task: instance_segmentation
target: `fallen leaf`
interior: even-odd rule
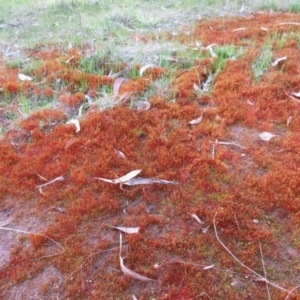
[[[213,266],[215,265],[211,265],[209,266],[203,267],[203,270],[207,270],[215,267]]]
[[[21,73],[20,74],[19,72],[18,77],[21,81],[32,81],[32,77],[30,77]]]
[[[83,104],[79,107],[78,116],[79,117],[81,117],[83,115],[83,111],[85,104]]]
[[[300,102],[300,100],[290,95],[284,90],[285,94],[290,98],[298,102]]]
[[[292,116],[289,116],[287,119],[287,125],[288,127],[292,119]]]
[[[243,28],[238,28],[231,31],[234,32],[243,31],[247,29],[245,28],[241,27]]]
[[[124,275],[126,275],[138,280],[146,282],[149,281],[155,281],[155,280],[145,276],[139,274],[131,270],[124,265],[124,261],[121,255],[122,243],[122,234],[120,234],[120,254],[119,252],[120,266],[122,271]]]
[[[150,103],[146,101],[138,101],[134,103],[134,107],[137,108],[138,111],[144,111],[149,109],[150,107]]]
[[[205,48],[209,50],[212,57],[215,58],[217,57],[217,54],[213,51],[212,47],[217,46],[217,44],[211,44],[209,45]]]
[[[71,57],[64,62],[67,64],[75,57],[73,56]]]
[[[116,155],[123,159],[127,159],[126,158],[125,154],[121,151],[115,149],[115,151]]]
[[[147,178],[137,177],[138,178],[131,179],[125,182],[123,182],[123,184],[131,186],[137,185],[148,184],[158,183],[161,184],[178,184],[177,182],[164,180],[151,178]]]
[[[140,77],[142,77],[143,73],[149,68],[153,67],[155,65],[152,64],[148,64],[150,65],[146,65],[140,68],[139,75],[140,73]]]
[[[206,234],[208,231],[210,226],[208,226],[206,227],[201,229],[203,234]]]
[[[202,122],[204,112],[208,109],[205,109],[202,113],[200,117],[189,122],[189,124],[194,125],[198,124]]]
[[[123,176],[115,179],[108,179],[96,177],[94,178],[97,179],[110,183],[116,184],[121,183],[126,183],[124,182],[128,181],[138,175],[141,171],[142,170],[134,170]]]
[[[74,119],[73,119],[69,121],[65,124],[74,124],[76,128],[76,133],[80,131],[80,125],[78,120]]]
[[[36,188],[40,189],[41,187],[46,186],[55,182],[58,181],[64,180],[64,177],[62,176],[60,176],[46,183],[36,186]]]
[[[260,139],[261,139],[265,141],[270,141],[273,137],[277,136],[269,132],[261,132],[263,133],[259,134]]]
[[[141,227],[119,227],[111,226],[107,225],[110,227],[116,229],[125,233],[132,234],[138,233],[140,228]]]
[[[119,77],[121,78],[117,78],[114,82],[113,87],[113,95],[116,95],[114,96],[118,95],[119,90],[122,84],[125,79],[126,78]]]
[[[295,92],[297,93],[292,93],[294,96],[299,97],[300,97],[300,92]]]
[[[202,225],[203,224],[205,223],[195,214],[190,214],[198,223]]]
[[[287,59],[286,55],[285,57],[282,57],[277,59],[272,63],[271,64],[272,67],[276,66],[280,63],[279,62],[283,61]]]
[[[195,82],[193,85],[194,90],[197,92],[201,92],[202,90]]]

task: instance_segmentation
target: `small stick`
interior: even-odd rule
[[[239,225],[235,212],[234,214],[235,220],[239,231],[241,231]]]
[[[294,22],[283,22],[281,23],[280,23],[274,26],[290,25],[293,25],[300,26],[300,23]]]
[[[288,299],[290,295],[291,294],[295,291],[294,290],[298,289],[300,286],[300,284],[296,286],[292,289],[291,289],[285,299],[285,300],[289,300]]]
[[[56,256],[61,254],[65,252],[65,248],[60,244],[53,239],[45,235],[38,233],[31,232],[17,229],[10,228],[0,227],[0,231],[2,228],[2,230],[13,231],[19,233],[30,234],[40,236],[46,238],[50,240],[62,249],[62,251],[56,254],[44,256],[43,256],[38,259],[44,258]]]
[[[286,292],[290,292],[289,291],[282,287],[277,285],[276,284],[271,282],[253,270],[251,269],[239,260],[226,246],[220,239],[217,232],[216,223],[215,218],[216,220],[217,211],[214,216],[213,221],[214,229],[216,238],[218,241],[222,246],[233,258],[235,260],[242,266],[255,275],[261,280],[266,282],[276,288]]]
[[[47,183],[36,186],[36,188],[40,188],[47,185],[54,183],[56,181],[60,181],[65,179],[63,178],[65,177],[62,176],[58,177],[54,179],[51,181],[47,182]]]
[[[242,149],[246,149],[247,148],[234,142],[221,142],[217,140],[214,142],[210,142],[214,144],[227,145],[236,146],[242,148]]]
[[[262,263],[264,275],[266,286],[268,297],[269,300],[271,300],[269,289],[266,275],[265,265],[263,257],[261,245],[260,240],[259,243],[260,253],[261,255]]]

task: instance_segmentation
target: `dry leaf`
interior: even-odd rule
[[[139,73],[140,73],[140,77],[142,77],[143,73],[149,68],[153,67],[155,65],[152,64],[151,64],[141,67]]]
[[[200,117],[189,122],[189,124],[194,125],[198,124],[202,122],[204,112],[208,109],[205,109],[202,113]]]
[[[213,266],[215,265],[211,265],[209,266],[203,267],[203,270],[207,270],[215,267]]]
[[[119,90],[122,84],[125,79],[126,78],[119,77],[121,78],[117,78],[114,82],[113,87],[113,95],[116,95],[114,96],[118,95]]]
[[[194,82],[193,87],[196,92],[201,92],[202,91],[200,87],[196,84]]]
[[[203,224],[205,223],[195,214],[190,214],[198,223],[202,225]]]
[[[79,107],[78,116],[79,117],[81,117],[83,115],[83,111],[85,104],[83,104]]]
[[[97,179],[110,183],[116,184],[121,183],[126,183],[124,182],[128,181],[138,175],[141,171],[142,170],[134,170],[123,176],[119,178],[113,179],[112,180],[103,178],[95,177],[95,179]]]
[[[125,154],[121,151],[115,149],[115,151],[116,155],[123,159],[127,159],[126,158]]]
[[[134,107],[137,108],[138,111],[144,111],[149,109],[150,107],[150,103],[146,101],[138,101],[134,103]]]
[[[290,98],[298,102],[300,102],[300,100],[290,95],[284,90],[285,94]]]
[[[217,46],[217,44],[211,44],[209,45],[205,48],[209,50],[212,57],[215,58],[217,57],[217,54],[213,51],[212,47]]]
[[[270,141],[273,137],[277,136],[269,132],[261,132],[263,133],[259,134],[260,139],[261,139],[265,141]]]
[[[69,121],[65,124],[74,124],[76,128],[76,133],[80,131],[80,125],[78,120],[74,119],[73,119]]]
[[[145,281],[143,282],[151,281],[155,281],[155,280],[145,276],[139,274],[131,270],[124,265],[123,259],[121,255],[122,243],[122,234],[120,234],[120,254],[119,252],[120,265],[122,272],[126,275],[138,280]]]
[[[245,28],[238,28],[231,31],[234,32],[243,31],[247,29]]]
[[[298,93],[292,93],[294,96],[299,97],[300,97],[300,92],[296,92]]]
[[[123,184],[131,186],[137,185],[148,184],[158,183],[161,184],[179,184],[176,182],[170,181],[158,179],[151,178],[147,178],[137,177],[138,178],[131,179],[125,182],[123,182]]]
[[[208,226],[206,227],[201,229],[203,234],[206,234],[208,231],[210,226]]]
[[[71,57],[64,62],[67,64],[75,57],[73,56]]]
[[[110,227],[116,229],[125,233],[132,234],[138,233],[140,228],[141,227],[119,227],[111,226],[107,225]]]
[[[283,61],[287,59],[286,55],[285,57],[282,57],[277,59],[272,63],[271,64],[272,67],[276,66],[280,63],[279,62]]]
[[[44,186],[46,186],[53,183],[57,181],[61,181],[65,179],[64,178],[63,176],[60,176],[44,184],[42,184],[35,187],[39,189],[42,188]]]
[[[21,73],[20,74],[19,72],[18,77],[21,81],[32,81],[32,77],[30,77]]]

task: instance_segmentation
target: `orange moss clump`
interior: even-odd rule
[[[204,59],[200,62],[199,62],[188,70],[182,70],[178,71],[175,78],[171,83],[171,93],[175,95],[179,100],[191,100],[196,98],[196,93],[194,85],[200,86],[206,79],[209,73],[212,63],[211,59]]]
[[[68,107],[77,108],[82,104],[85,99],[85,95],[83,93],[77,92],[79,93],[71,94],[64,94],[60,95],[59,99],[58,99],[63,105]]]
[[[16,93],[20,91],[21,91],[21,85],[18,81],[14,80],[10,81],[11,80],[7,80],[3,85],[4,92],[5,91],[6,91],[10,93]]]
[[[20,121],[19,124],[20,128],[24,129],[25,130],[30,131],[36,128],[43,128],[43,130],[45,130],[50,127],[54,126],[62,122],[66,122],[66,116],[64,112],[60,110],[56,109],[43,109],[31,114],[28,118],[25,119]]]
[[[139,79],[129,80],[123,82],[118,92],[120,95],[129,94],[127,95],[131,94],[134,95],[145,90],[149,83],[149,80],[145,78],[137,78]]]

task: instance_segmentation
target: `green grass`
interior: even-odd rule
[[[170,3],[162,0],[152,1],[116,0],[100,0],[96,1],[84,0],[47,0],[43,1],[33,0],[0,0],[0,40],[2,40],[2,46],[13,45],[31,47],[37,44],[57,43],[64,46],[70,42],[74,44],[101,43],[107,44],[112,43],[111,39],[116,40],[120,39],[126,42],[126,37],[136,32],[158,31],[166,29],[175,31],[179,25],[188,24],[204,15],[223,15],[227,13],[238,14],[242,6],[242,1],[224,1],[218,0],[214,1],[208,0],[203,1],[193,0],[183,1],[176,3]],[[245,5],[245,9],[250,11],[256,8],[275,10],[284,8],[294,12],[299,12],[299,5],[295,2],[288,4],[288,0],[282,1],[269,0],[267,1],[255,1]]]
[[[263,75],[267,69],[271,66],[272,56],[272,47],[267,45],[261,49],[261,53],[260,54],[255,60],[252,64],[252,70],[256,81],[258,81]]]

